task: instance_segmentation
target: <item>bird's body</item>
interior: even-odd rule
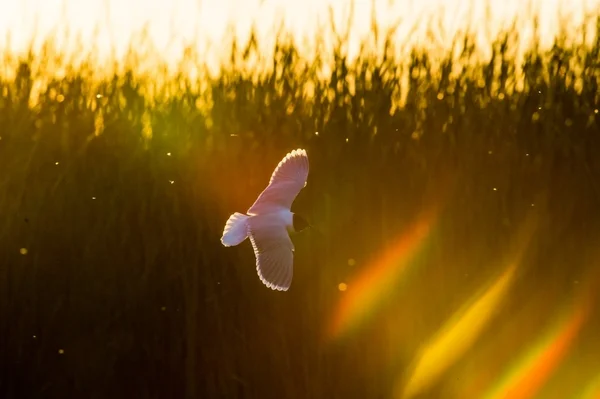
[[[251,216],[251,218],[257,219],[261,219],[263,224],[274,225],[279,225],[283,224],[285,226],[288,233],[292,233],[296,232],[293,226],[293,213],[288,209],[283,208],[268,213]]]
[[[291,284],[293,273],[293,256],[294,246],[289,236],[290,233],[298,232],[308,227],[308,223],[299,215],[290,211],[291,205],[299,192],[306,184],[308,173],[308,158],[305,150],[298,149],[288,153],[276,168],[271,177],[269,184],[250,208],[246,214],[234,213],[226,223],[221,240],[223,246],[234,246],[239,244],[249,237],[253,247],[256,258],[256,266],[259,277],[263,283],[274,290],[287,291]]]

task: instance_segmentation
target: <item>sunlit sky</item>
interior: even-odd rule
[[[7,32],[10,32],[10,45],[13,50],[26,49],[35,31],[39,39],[68,27],[71,34],[79,33],[84,43],[96,42],[100,56],[108,55],[112,47],[119,57],[128,47],[132,34],[139,31],[147,24],[149,34],[158,49],[165,58],[180,55],[182,41],[198,43],[203,49],[207,42],[213,43],[212,50],[222,49],[222,37],[231,22],[240,36],[246,38],[253,22],[264,45],[272,42],[275,23],[282,18],[293,33],[304,36],[313,32],[318,25],[329,25],[328,7],[332,5],[337,23],[347,18],[350,0],[124,0],[0,0],[0,49],[7,47]],[[530,10],[537,10],[541,18],[541,31],[549,39],[558,27],[558,10],[562,9],[571,12],[570,20],[576,24],[581,21],[586,11],[600,9],[600,0],[374,0],[379,23],[384,26],[392,24],[400,18],[405,22],[398,31],[399,36],[405,36],[419,16],[443,15],[444,30],[451,34],[470,21],[478,30],[493,33],[505,22],[513,19],[517,14],[524,15]],[[350,52],[358,48],[357,39],[369,30],[372,0],[355,0]],[[494,20],[489,24],[486,15],[490,15]],[[410,38],[414,40],[421,36],[413,34]]]

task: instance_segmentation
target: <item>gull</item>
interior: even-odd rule
[[[252,245],[256,259],[256,267],[259,278],[269,288],[279,291],[287,291],[290,287],[293,275],[293,254],[295,249],[290,237],[290,233],[297,233],[310,226],[304,217],[290,210],[293,202],[298,194],[306,185],[309,169],[308,155],[304,149],[297,149],[288,153],[279,163],[272,174],[268,185],[245,214],[234,212],[226,222],[221,240],[222,244],[227,247],[238,245],[248,237]]]

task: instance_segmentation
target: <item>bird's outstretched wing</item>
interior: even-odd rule
[[[304,149],[298,149],[292,151],[285,156],[275,169],[272,175],[268,186],[259,196],[253,205],[248,209],[247,213],[251,215],[267,213],[281,207],[289,209],[301,189],[306,186],[309,169],[309,165],[307,153]]]
[[[259,216],[250,219],[249,228],[249,237],[253,247],[256,259],[256,267],[260,280],[268,287],[274,290],[283,291],[287,291],[290,287],[293,275],[293,253],[294,247],[287,231],[284,225],[279,223],[270,223]]]

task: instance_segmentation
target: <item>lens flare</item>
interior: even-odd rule
[[[585,324],[589,319],[591,314],[597,303],[597,294],[600,283],[598,268],[589,275],[588,283],[580,291],[579,298],[575,303],[574,310],[570,316],[565,312],[554,327],[527,352],[507,370],[504,376],[482,397],[486,399],[498,399],[502,398],[527,399],[533,398],[565,357]],[[592,399],[598,399],[600,392],[594,392],[591,386],[588,393]]]
[[[462,355],[475,341],[494,314],[512,283],[517,264],[513,263],[490,287],[477,298],[473,300],[471,305],[460,311],[443,327],[438,335],[422,351],[404,390],[397,389],[397,397],[409,398],[421,392],[439,377],[441,373]]]
[[[600,399],[600,373],[585,389],[582,395],[581,394],[581,399]]]
[[[565,318],[560,322],[543,337],[511,367],[507,371],[504,377],[482,397],[486,399],[498,399],[502,398],[521,399],[533,398],[568,352],[570,347],[587,319],[588,307],[580,306],[569,318]]]
[[[420,218],[378,259],[370,265],[366,267],[356,276],[347,283],[345,294],[341,298],[335,311],[328,333],[329,339],[336,339],[358,326],[370,315],[374,312],[377,306],[390,292],[397,283],[407,266],[424,247],[430,234],[436,213],[434,210],[426,213]]]
[[[447,322],[423,349],[414,364],[412,371],[408,378],[404,389],[402,389],[402,381],[398,381],[394,390],[395,396],[401,398],[410,398],[427,388],[451,365],[466,352],[469,347],[474,344],[476,340],[492,318],[506,296],[513,282],[515,274],[530,244],[538,225],[538,212],[532,212],[527,217],[518,231],[506,258],[509,265],[499,277],[484,291],[470,301]]]

